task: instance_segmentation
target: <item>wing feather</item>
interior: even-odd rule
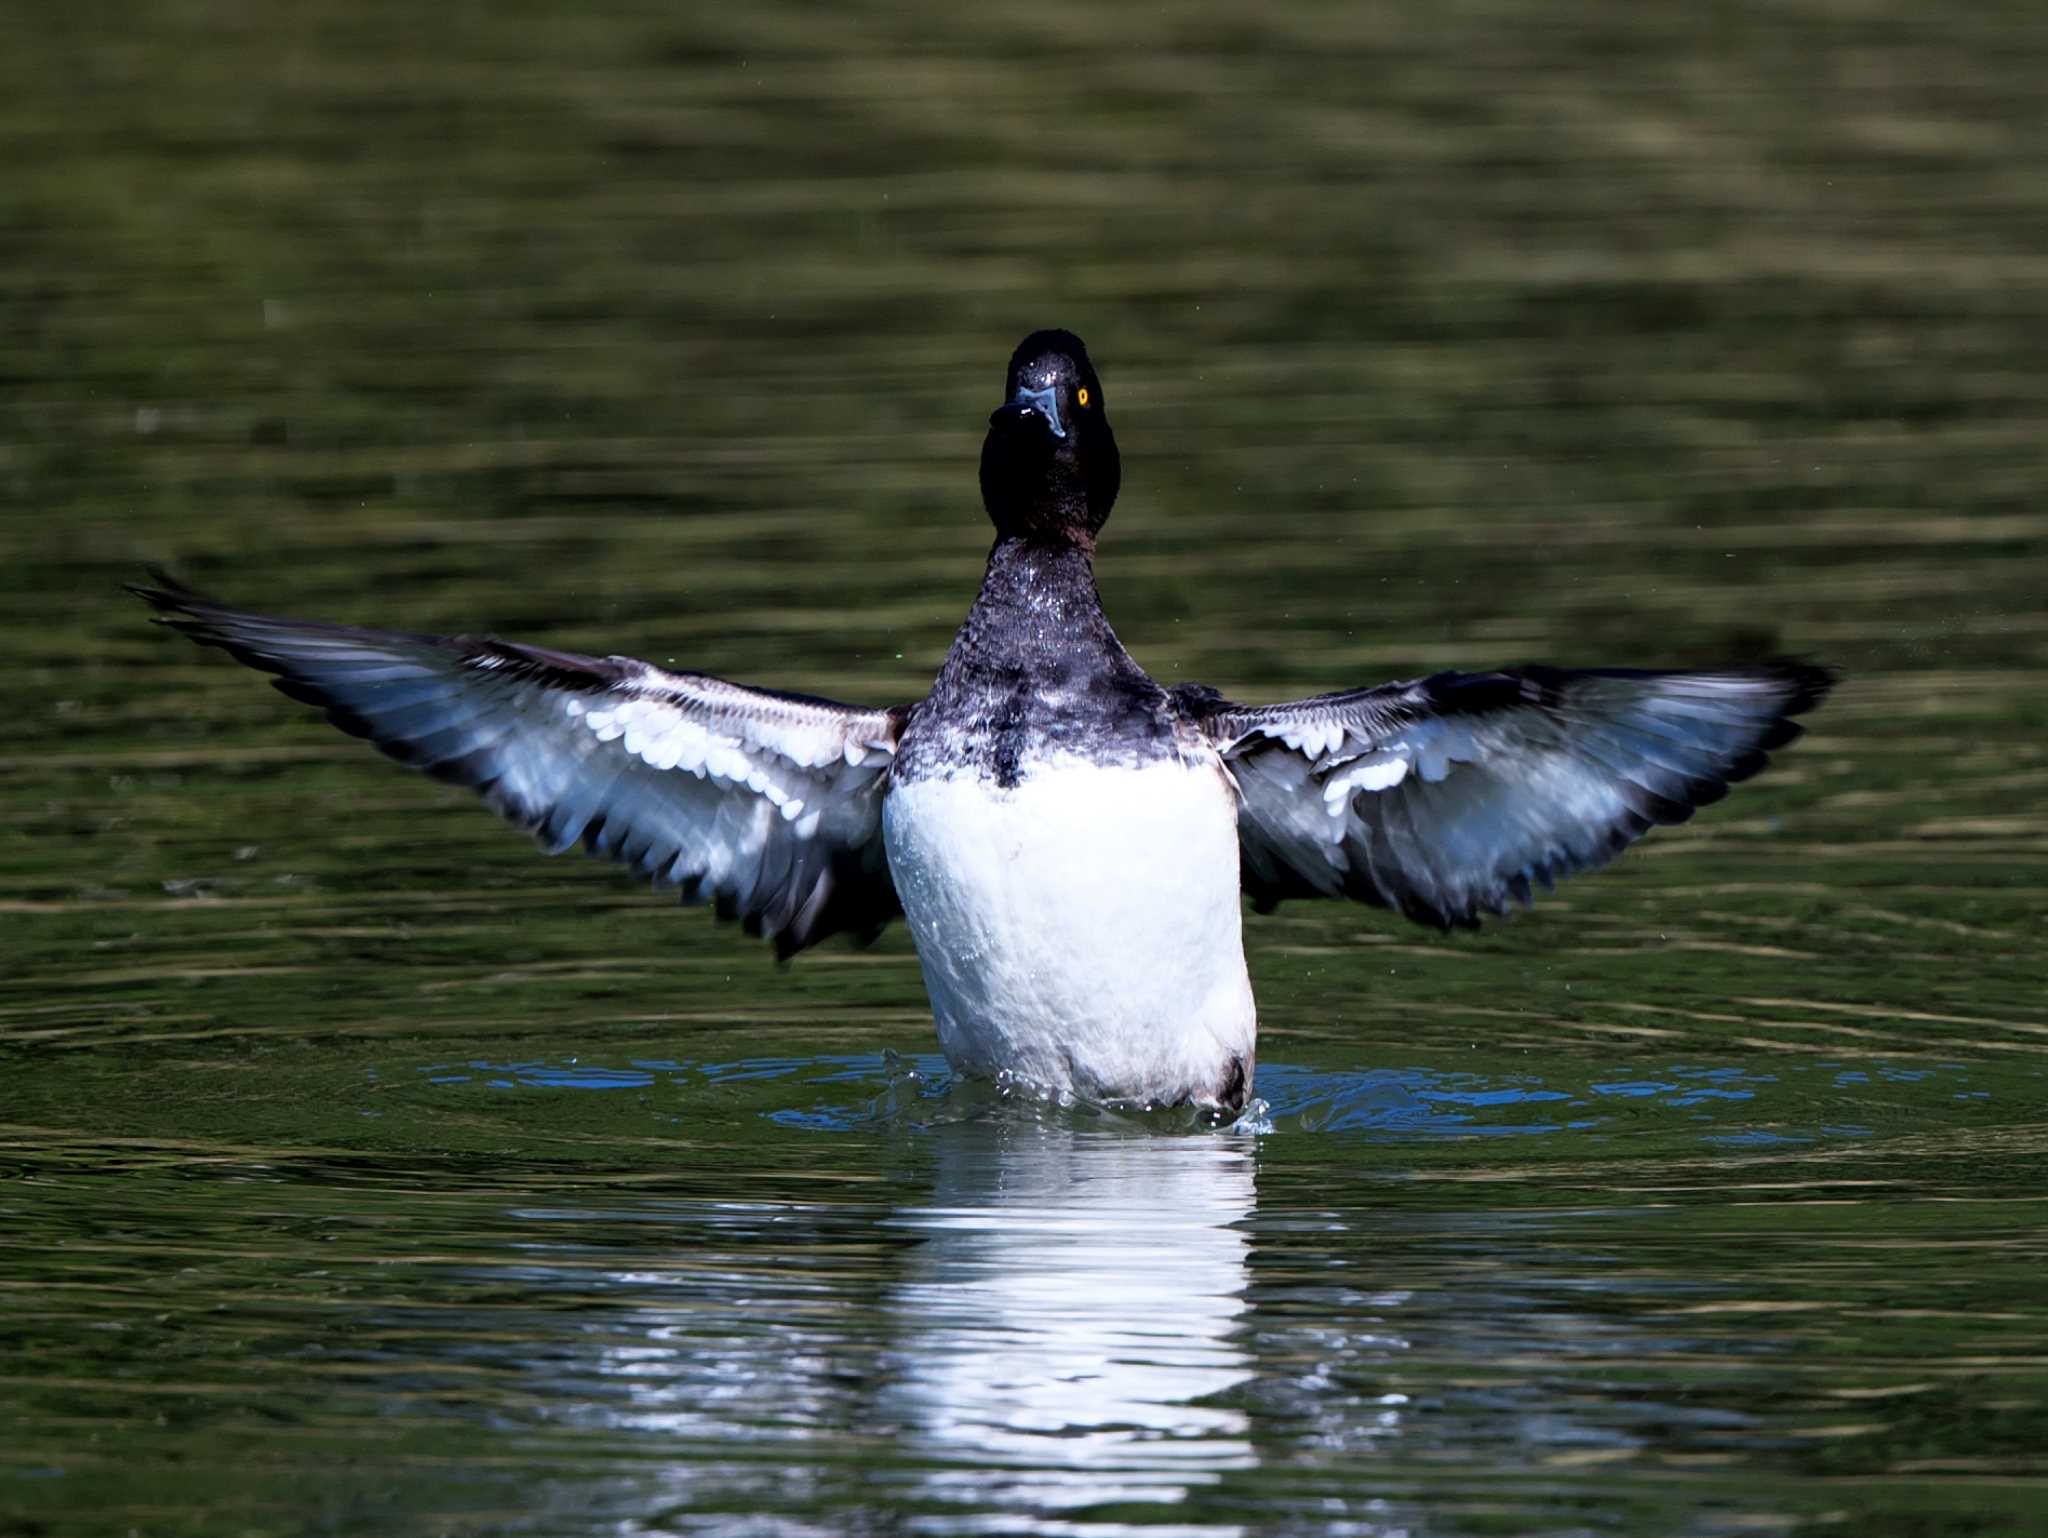
[[[1174,691],[1181,710],[1219,747],[1239,787],[1242,882],[1262,911],[1289,897],[1350,896],[1440,927],[1475,925],[1481,912],[1499,914],[1568,874],[1602,865],[1655,825],[1678,824],[1766,766],[1769,754],[1801,734],[1794,718],[1814,708],[1834,684],[1831,671],[1803,661],[1698,672],[1532,668],[1484,674],[1445,673],[1413,681],[1260,707],[1240,707],[1197,685]]]
[[[879,832],[881,795],[906,711],[860,709],[805,695],[754,689],[702,674],[665,671],[628,657],[595,658],[483,637],[425,635],[285,619],[229,609],[169,582],[132,589],[156,608],[163,623],[273,676],[274,686],[400,762],[477,791],[491,808],[530,831],[550,854],[577,845],[681,889],[685,903],[708,903],[788,955],[840,930],[868,939],[900,911]]]

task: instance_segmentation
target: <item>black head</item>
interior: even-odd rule
[[[1068,331],[1043,329],[1025,338],[1011,357],[1005,384],[1005,402],[992,415],[981,458],[980,479],[986,508],[1000,535],[1091,541],[1108,518],[1120,484],[1120,461],[1099,381],[1082,340]]]

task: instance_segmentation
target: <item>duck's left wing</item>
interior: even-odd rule
[[[1792,718],[1815,707],[1833,684],[1833,674],[1813,664],[1785,661],[1719,671],[1679,672],[1529,668],[1482,674],[1443,673],[1419,680],[1262,707],[1241,707],[1197,686],[1174,691],[1178,705],[1220,750],[1238,786],[1242,884],[1263,912],[1289,897],[1352,897],[1442,928],[1476,925],[1481,912],[1498,914],[1560,877],[1605,863],[1654,825],[1680,822],[1765,766],[1768,754],[1801,734]]]
[[[132,589],[157,608],[164,622],[275,677],[272,684],[291,698],[323,708],[329,721],[403,763],[476,790],[495,811],[531,831],[550,854],[580,844],[681,890],[686,902],[709,902],[788,956],[839,930],[869,938],[900,911],[880,833],[881,792],[906,711],[861,709],[800,695],[749,688],[703,674],[665,671],[626,656],[595,658],[483,637],[420,635],[235,612],[170,584]]]

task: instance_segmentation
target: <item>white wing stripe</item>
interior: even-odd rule
[[[1367,754],[1352,760],[1325,782],[1323,792],[1325,801],[1333,812],[1342,815],[1348,808],[1352,796],[1359,791],[1381,791],[1399,784],[1410,770],[1410,760],[1395,750]]]

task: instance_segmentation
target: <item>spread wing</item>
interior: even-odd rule
[[[132,588],[157,609],[164,623],[270,674],[283,694],[324,709],[328,720],[401,762],[478,791],[494,811],[530,830],[551,854],[579,843],[655,879],[680,886],[685,903],[710,902],[787,956],[839,930],[869,939],[900,911],[880,836],[881,791],[905,712],[858,709],[804,696],[752,689],[700,674],[666,672],[628,657],[594,658],[480,637],[438,637],[277,618],[225,609],[181,588]]]
[[[1238,785],[1242,884],[1263,912],[1289,897],[1351,897],[1441,928],[1476,926],[1480,913],[1504,913],[1511,899],[1527,905],[1533,886],[1603,864],[1655,825],[1681,822],[1766,766],[1768,754],[1801,734],[1792,718],[1815,707],[1835,681],[1824,667],[1788,661],[1705,673],[1526,668],[1486,674],[1443,673],[1422,680],[1262,707],[1239,707],[1199,687],[1175,691],[1181,707],[1216,743]]]

